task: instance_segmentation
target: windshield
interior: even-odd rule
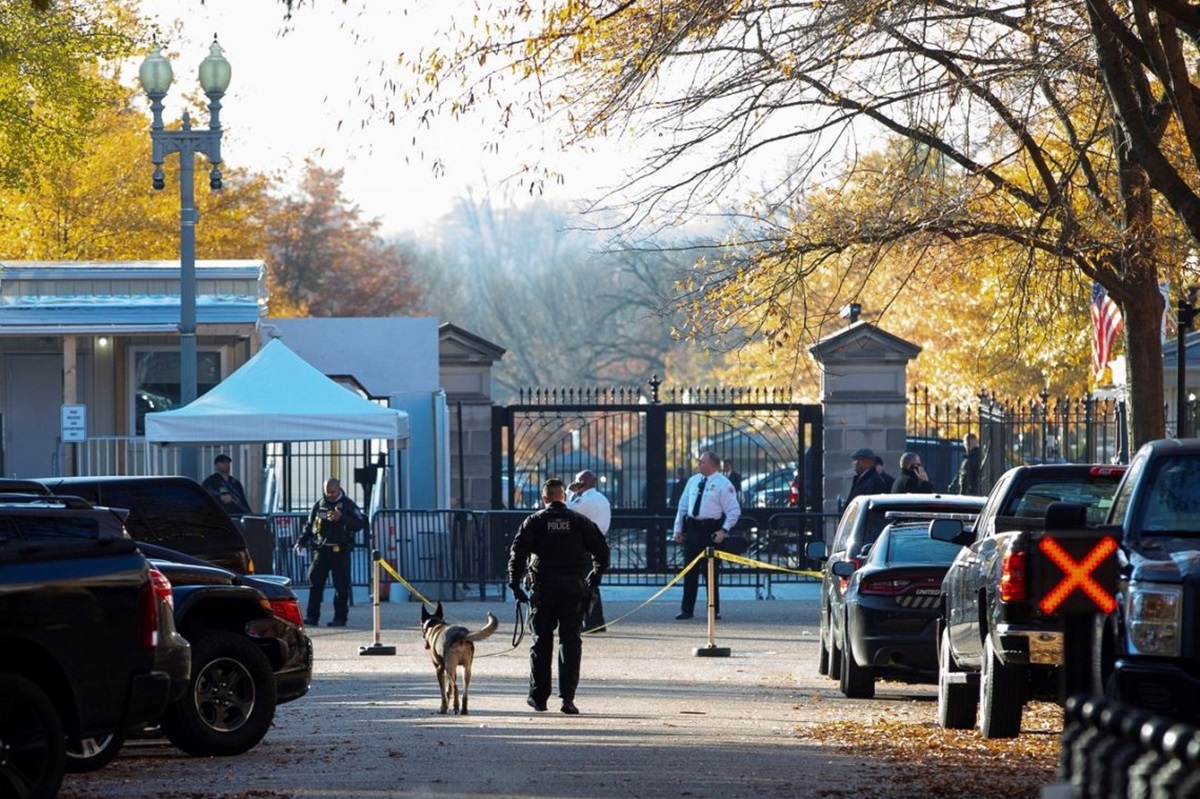
[[[1200,457],[1192,455],[1161,458],[1156,463],[1149,478],[1144,522],[1141,529],[1145,535],[1200,535]]]
[[[893,526],[882,534],[879,543],[871,551],[869,561],[880,565],[929,564],[950,565],[961,550],[960,545],[930,538],[928,534],[928,524],[898,527]]]

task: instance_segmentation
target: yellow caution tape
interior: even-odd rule
[[[715,550],[715,556],[719,559],[725,560],[743,565],[794,574],[804,576],[819,578],[823,576],[821,572],[808,570],[797,570],[779,566],[755,560],[719,550]]]
[[[409,583],[385,560],[381,558],[376,561],[398,582],[419,598],[427,605],[432,607],[437,603],[428,599]]]
[[[685,574],[690,569],[705,557],[705,553],[701,552],[672,579],[658,591],[642,603],[627,613],[610,622],[605,622],[605,627],[615,624],[632,615],[659,597],[678,582]],[[589,634],[595,632],[595,629],[583,631],[583,634]]]

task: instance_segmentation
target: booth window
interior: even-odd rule
[[[180,354],[178,349],[163,349],[142,348],[131,351],[132,365],[131,371],[134,397],[134,412],[133,427],[135,434],[140,436],[145,434],[144,419],[146,413],[170,410],[180,406]],[[197,354],[197,393],[201,396],[218,384],[222,375],[222,354],[220,350],[200,350]]]

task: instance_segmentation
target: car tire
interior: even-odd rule
[[[1023,674],[1021,667],[1005,665],[999,660],[990,637],[985,642],[982,673],[980,677],[979,712],[980,729],[983,737],[989,739],[1018,737],[1020,731],[1024,702]]]
[[[57,796],[65,773],[65,733],[55,705],[36,683],[20,675],[0,672],[0,741],[10,748],[0,760],[0,796],[18,796],[22,799],[52,799]]]
[[[950,650],[948,630],[942,628],[939,640],[939,663],[937,687],[937,722],[943,729],[971,729],[975,725],[977,694],[969,683],[950,682],[950,675],[961,673]]]
[[[849,640],[849,619],[843,625],[843,644],[841,651],[840,690],[847,698],[871,699],[875,694],[875,682],[873,668],[859,666],[854,656],[852,647]]]
[[[73,738],[67,741],[66,752],[66,772],[71,773],[85,773],[98,770],[109,764],[120,753],[126,738],[125,732],[121,731],[101,736],[82,739]]]
[[[273,720],[277,699],[274,675],[270,664],[260,650],[244,636],[224,631],[211,631],[192,638],[192,674],[187,690],[181,698],[167,707],[161,723],[164,733],[174,745],[193,756],[227,756],[241,754],[256,746],[265,735]]]

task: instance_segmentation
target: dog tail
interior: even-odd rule
[[[490,610],[487,614],[488,618],[487,624],[479,630],[465,636],[465,640],[474,642],[489,638],[498,628],[498,619]]]

